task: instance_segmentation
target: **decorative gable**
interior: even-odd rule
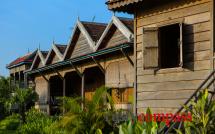
[[[58,57],[53,49],[52,48],[46,60],[46,64],[45,62],[46,65],[51,64],[53,64],[61,60],[60,59],[59,57]]]
[[[133,36],[134,38],[132,26],[133,26],[133,21],[132,19],[124,18],[118,18],[115,16],[113,16],[111,21],[106,28],[101,37],[97,43],[95,49],[96,47],[96,50],[100,49],[107,48],[119,45],[126,43],[130,43],[133,42]]]
[[[50,50],[45,62],[45,65],[52,64],[56,63],[63,60],[63,55],[65,51],[66,45],[63,45],[55,44],[53,42],[52,49]]]
[[[90,22],[82,22],[78,20],[73,32],[73,33],[70,40],[68,44],[69,44],[65,52],[63,59],[73,58],[76,57],[90,53],[95,51],[96,50],[95,45],[96,47],[96,43],[100,38],[102,34],[106,27],[106,24],[102,23]]]
[[[37,50],[37,53],[34,59],[31,67],[30,70],[33,70],[34,69],[43,67],[45,64],[45,59],[47,55],[48,52],[47,51],[43,51]]]
[[[98,49],[108,48],[116,46],[121,44],[129,42],[128,41],[128,39],[124,36],[126,35],[123,35],[121,31],[114,25],[112,25],[112,26],[109,30],[106,36],[103,40],[101,44]]]
[[[82,33],[80,33],[75,44],[74,49],[72,53],[71,58],[77,57],[83,55],[93,52],[93,50],[89,45],[86,38],[85,37]]]

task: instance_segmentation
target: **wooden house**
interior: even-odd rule
[[[127,109],[131,109],[131,105],[133,98],[133,81],[134,83],[133,70],[133,19],[120,18],[113,16],[109,24],[93,22],[85,22],[78,20],[77,21],[70,39],[67,45],[63,45],[53,44],[51,49],[48,53],[44,53],[38,50],[37,54],[34,60],[30,70],[25,73],[35,81],[35,91],[39,94],[39,100],[36,104],[36,107],[51,114],[56,114],[58,111],[58,98],[64,96],[81,96],[86,99],[91,100],[93,94],[96,88],[103,86],[111,88],[112,93],[117,108]]]
[[[136,95],[134,93],[134,99],[136,102],[136,106],[134,106],[134,112],[141,113],[145,111],[147,107],[151,107],[154,112],[159,113],[174,112],[194,93],[197,88],[211,71],[214,70],[214,0],[110,0],[106,3],[109,9],[115,12],[126,12],[134,15],[134,69],[135,74],[134,83],[134,88]]]
[[[9,69],[10,79],[10,81],[11,85],[16,86],[20,88],[24,88],[24,87],[29,85],[32,86],[32,81],[26,77],[27,76],[23,73],[27,70],[29,70],[32,64],[34,58],[36,54],[36,50],[35,52],[32,52],[25,55],[16,59],[7,65],[6,68]]]

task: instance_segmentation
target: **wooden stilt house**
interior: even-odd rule
[[[134,87],[135,92],[134,97],[136,101],[136,105],[134,109],[135,112],[140,113],[144,112],[148,106],[155,112],[160,113],[175,112],[180,108],[182,104],[186,104],[195,96],[199,89],[208,88],[214,89],[213,85],[205,86],[208,80],[213,76],[214,71],[214,1],[212,0],[110,0],[106,3],[109,9],[115,12],[126,12],[134,15],[134,66],[135,70]],[[206,79],[209,74],[209,79]]]
[[[31,70],[26,72],[28,76],[34,79],[36,92],[39,94],[39,100],[36,105],[36,107],[51,114],[56,114],[58,111],[58,97],[67,96],[81,96],[86,99],[91,100],[93,94],[96,88],[103,86],[109,87],[112,89],[112,93],[117,108],[128,109],[132,109],[133,97],[133,84],[134,80],[133,73],[134,75],[133,62],[133,20],[125,18],[120,18],[113,16],[109,24],[106,24],[94,22],[84,22],[79,20],[78,19],[70,39],[68,45],[59,45],[53,44],[51,49],[45,56],[39,49],[32,65]]]

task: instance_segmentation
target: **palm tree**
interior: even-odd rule
[[[64,98],[64,110],[66,111],[61,120],[59,122],[57,127],[62,128],[68,132],[74,134],[83,134],[87,133],[92,134],[99,132],[100,132],[105,129],[106,131],[110,125],[106,121],[105,117],[108,113],[109,112],[114,111],[114,108],[112,99],[108,92],[108,88],[102,87],[98,88],[93,96],[91,101],[89,101],[85,99],[84,102],[84,107],[82,110],[81,103],[83,102],[81,98],[80,97],[74,98]],[[108,130],[111,131],[113,130]]]

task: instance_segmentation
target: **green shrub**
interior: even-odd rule
[[[51,126],[54,121],[54,118],[52,117],[50,117],[44,113],[37,111],[39,110],[32,109],[31,110],[30,109],[28,113],[27,111],[26,118],[26,123],[21,126],[20,127],[18,133],[21,134],[43,134],[47,132],[47,127],[48,129],[50,125]]]
[[[0,121],[0,129],[1,131],[12,130],[17,130],[18,126],[19,128],[20,122],[20,116],[16,114],[13,114],[13,115],[6,117],[4,120]]]

